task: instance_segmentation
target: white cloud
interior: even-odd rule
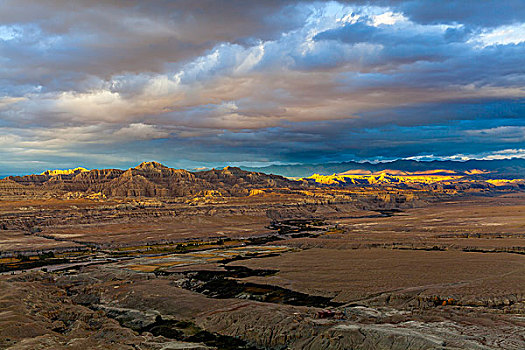
[[[21,33],[20,27],[16,26],[12,26],[0,25],[0,40],[6,41],[16,39],[14,38],[20,37]]]
[[[373,26],[386,25],[391,25],[389,26],[402,22],[408,22],[408,19],[401,13],[395,13],[391,11],[386,12],[378,15],[374,15],[371,17],[371,21],[370,21]]]
[[[505,149],[496,151],[486,152],[471,154],[456,154],[449,156],[437,156],[432,154],[428,155],[423,155],[403,158],[409,160],[423,161],[440,160],[464,161],[473,160],[501,160],[515,158],[525,159],[525,149]]]
[[[525,23],[519,23],[521,24],[510,25],[498,27],[490,30],[486,30],[477,37],[472,38],[472,42],[480,42],[479,46],[482,48],[492,45],[501,45],[516,44],[520,43],[525,42]]]

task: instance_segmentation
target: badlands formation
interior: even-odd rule
[[[418,171],[382,170],[354,170],[335,174],[288,178],[229,167],[196,172],[170,168],[155,162],[146,162],[130,169],[77,169],[46,171],[39,175],[13,176],[0,180],[0,349],[9,349],[459,349],[523,349],[525,344],[525,181],[515,177],[503,177],[484,169]]]

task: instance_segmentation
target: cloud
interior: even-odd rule
[[[481,42],[481,46],[484,47],[492,45],[500,45],[517,44],[525,42],[525,22],[520,24],[502,26],[489,30],[483,31],[479,36],[478,41]]]
[[[450,1],[430,0],[422,2],[415,0],[407,1],[395,1],[397,9],[407,14],[410,19],[421,24],[442,24],[463,23],[470,26],[483,27],[495,27],[502,25],[511,24],[522,21],[525,16],[525,4],[520,0],[508,0],[504,2],[496,0],[489,0],[477,2],[474,4],[468,0]]]
[[[473,154],[455,154],[451,156],[436,156],[432,154],[428,155],[409,157],[406,159],[413,160],[423,161],[440,160],[466,161],[468,160],[498,160],[518,158],[521,159],[525,159],[525,149],[505,149],[503,150]]]
[[[0,110],[3,109],[5,109],[11,105],[25,100],[25,98],[23,97],[0,97]]]
[[[192,1],[167,2],[159,0],[145,2],[121,0],[117,1],[85,1],[80,4],[73,4],[58,0],[54,1],[8,0],[0,3],[1,38],[11,40],[0,40],[0,50],[8,56],[7,66],[12,73],[11,79],[20,82],[38,82],[41,86],[57,89],[68,89],[92,76],[107,79],[116,74],[150,72],[160,72],[171,62],[179,62],[191,59],[221,42],[243,42],[251,40],[269,40],[301,24],[308,14],[307,10],[290,2],[273,0],[261,2],[243,1],[202,1],[198,4]],[[58,82],[54,73],[60,73]],[[26,69],[18,69],[21,65]]]
[[[123,1],[87,1],[77,4],[57,0],[31,1],[3,1],[0,6],[0,135],[0,159],[73,163],[86,158],[85,166],[98,166],[97,159],[115,161],[117,152],[124,159],[138,161],[152,156],[179,164],[240,162],[345,160],[349,158],[410,157],[425,153],[444,157],[519,148],[522,139],[525,90],[525,42],[523,1],[435,2],[433,9],[425,2],[411,1],[316,1]]]
[[[165,131],[160,130],[159,128],[154,126],[141,123],[134,123],[122,128],[112,134],[112,138],[116,138],[118,140],[123,140],[127,141],[134,140],[149,140],[166,138],[170,136],[170,133]]]
[[[473,136],[487,141],[488,142],[493,142],[494,139],[500,139],[510,143],[521,143],[525,142],[525,126],[500,126],[492,128],[487,129],[469,130],[465,131],[469,136]]]

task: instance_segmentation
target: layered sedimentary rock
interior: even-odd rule
[[[213,191],[222,196],[244,196],[249,195],[251,189],[286,187],[299,187],[302,183],[279,176],[244,171],[237,168],[229,167],[219,170],[215,169],[193,173],[185,170],[170,168],[156,162],[144,162],[136,167],[126,170],[112,169],[92,170],[88,171],[82,168],[66,171],[47,171],[39,175],[12,176],[0,181],[1,188],[24,188],[41,191],[52,192],[82,192],[87,194],[98,193],[112,197],[176,197],[193,196]]]
[[[460,192],[476,192],[507,191],[525,189],[525,179],[492,179],[489,174],[474,169],[460,173],[448,170],[437,170],[412,173],[395,170],[386,170],[379,173],[372,173],[368,171],[353,171],[330,175],[315,175],[297,180],[289,179],[281,176],[247,171],[234,167],[195,172],[170,168],[156,162],[144,162],[137,166],[126,170],[114,169],[100,169],[87,170],[82,168],[46,171],[39,175],[12,176],[0,181],[0,194],[9,195],[10,191],[22,194],[38,193],[42,196],[58,196],[71,198],[88,197],[156,197],[167,198],[195,196],[215,197],[246,196],[263,193],[264,189],[281,189],[296,190],[323,187],[374,189],[385,190],[394,196],[396,190],[424,191],[439,194],[456,194]]]
[[[390,187],[419,190],[442,191],[472,191],[477,192],[490,191],[496,189],[525,189],[525,179],[517,178],[508,179],[496,178],[492,178],[493,174],[476,169],[469,170],[464,172],[459,172],[443,169],[428,171],[410,172],[389,169],[374,173],[367,170],[353,170],[331,175],[325,175],[315,174],[301,180],[320,186],[345,187]]]

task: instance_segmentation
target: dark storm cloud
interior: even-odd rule
[[[10,0],[0,3],[0,23],[5,26],[14,26],[12,30],[17,34],[13,40],[0,41],[0,54],[7,58],[3,65],[2,79],[22,86],[29,85],[24,91],[30,90],[32,85],[42,86],[44,90],[69,90],[99,87],[95,82],[89,82],[89,76],[94,75],[108,80],[114,75],[124,73],[161,72],[168,63],[175,63],[190,59],[221,42],[244,42],[252,40],[269,40],[301,24],[309,12],[291,2],[273,0],[260,2],[242,1],[74,1],[30,1]]]
[[[178,166],[195,166],[202,163],[346,160],[350,158],[390,158],[429,155],[448,157],[457,154],[518,154],[523,147],[525,80],[525,10],[523,1],[291,1],[133,1],[51,1],[9,0],[0,2],[0,165],[9,169],[75,165],[96,166],[129,165],[150,157]]]

